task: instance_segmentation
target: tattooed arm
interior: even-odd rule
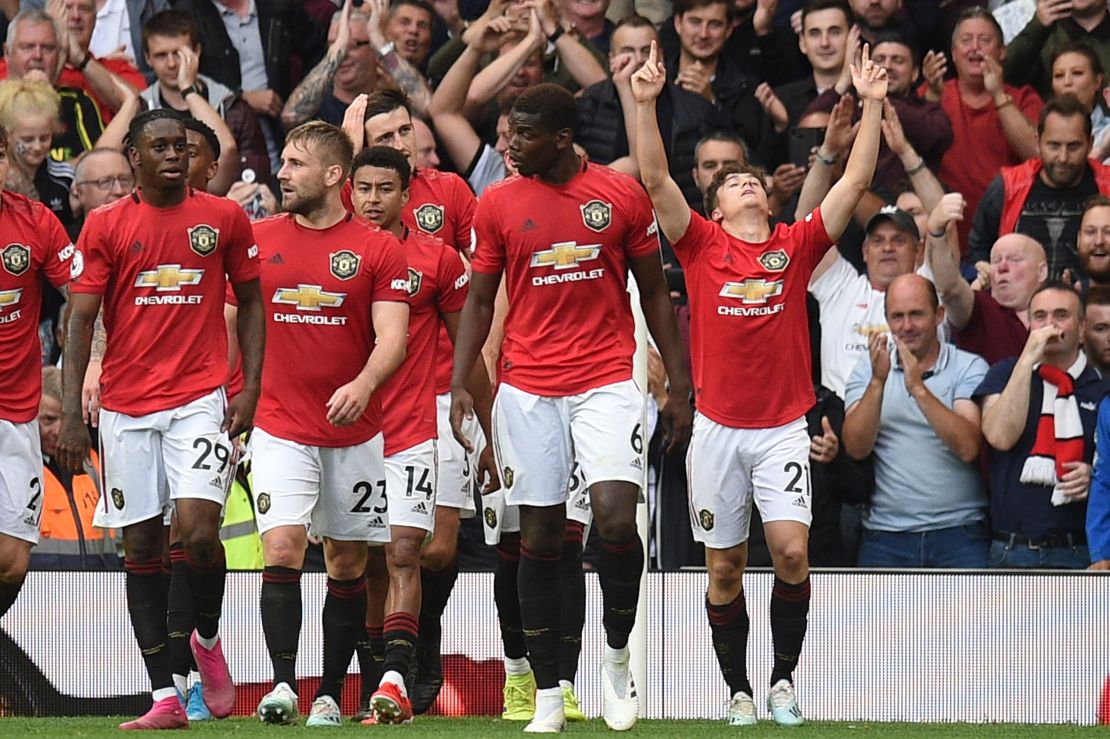
[[[351,0],[346,0],[338,17],[335,40],[330,46],[325,56],[293,91],[286,102],[281,113],[282,124],[287,131],[313,118],[319,110],[326,93],[332,86],[337,69],[347,54],[350,42],[350,26]]]
[[[399,55],[395,49],[389,47],[383,55],[380,50],[389,46],[383,30],[388,17],[389,7],[389,0],[368,0],[364,6],[370,10],[367,25],[368,37],[373,47],[378,50],[379,68],[391,78],[397,87],[408,97],[413,113],[425,118],[432,99],[432,90],[420,71]]]

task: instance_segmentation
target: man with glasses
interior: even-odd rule
[[[134,186],[134,178],[128,162],[122,153],[114,149],[98,148],[86,153],[76,161],[74,181],[70,194],[70,205],[75,218],[70,235],[75,240],[83,225],[85,216],[93,209],[112,202],[131,192]]]

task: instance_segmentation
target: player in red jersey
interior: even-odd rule
[[[329,586],[323,609],[324,663],[322,678],[307,722],[309,726],[341,726],[338,702],[354,648],[365,632],[367,542],[388,542],[380,387],[395,371],[405,356],[409,282],[403,251],[395,238],[347,212],[339,196],[353,159],[351,140],[337,127],[310,121],[287,135],[279,177],[286,213],[255,223],[269,336],[261,397],[251,442],[257,520],[265,561],[261,601],[262,625],[274,670],[274,689],[261,700],[257,711],[264,722],[285,723],[296,717],[296,656],[300,633],[300,577],[306,545],[306,526],[323,539]]]
[[[123,529],[129,613],[153,689],[154,706],[143,718],[120,725],[123,729],[178,728],[188,725],[171,680],[167,649],[166,596],[162,578],[163,513],[172,504],[181,527],[196,624],[190,643],[206,687],[205,701],[214,716],[228,716],[236,698],[218,635],[226,568],[218,532],[221,510],[234,464],[230,440],[252,423],[259,390],[264,331],[256,252],[249,223],[236,204],[186,187],[188,157],[185,127],[178,113],[163,109],[140,114],[130,123],[129,155],[142,189],[89,214],[74,255],[70,324],[65,349],[63,422],[58,458],[68,469],[79,470],[88,455],[89,437],[82,420],[81,386],[88,362],[93,323],[103,300],[108,344],[103,363],[100,422],[105,496],[97,512],[97,525]],[[238,329],[244,364],[245,387],[229,405],[225,398],[227,342],[223,314],[225,283],[230,278],[240,302]]]
[[[417,651],[418,669],[416,683],[410,692],[415,713],[423,713],[433,703],[442,684],[442,670],[440,654],[441,618],[458,574],[457,551],[460,518],[474,516],[473,487],[477,455],[484,443],[478,423],[472,419],[466,430],[474,452],[470,454],[453,438],[448,417],[450,380],[453,344],[444,327],[440,328],[436,358],[435,386],[437,395],[438,473],[435,531],[432,539],[422,551],[422,601],[419,626],[421,636]],[[471,244],[471,228],[476,200],[467,184],[455,174],[416,167],[415,157],[417,150],[410,106],[404,95],[394,90],[380,90],[367,97],[360,96],[350,107],[347,118],[354,121],[346,130],[360,141],[365,138],[367,146],[388,146],[404,153],[412,169],[408,201],[402,211],[401,220],[406,227],[434,236],[468,257]]]
[[[692,210],[668,173],[654,105],[667,76],[653,43],[648,60],[632,77],[637,107],[637,149],[643,181],[655,206],[660,227],[684,267],[692,314],[691,344],[697,416],[687,460],[694,537],[705,544],[709,584],[706,606],[718,660],[732,696],[727,721],[734,725],[755,724],[756,714],[746,668],[748,620],[742,585],[752,499],[759,507],[775,570],[770,616],[775,657],[768,703],[775,721],[792,726],[803,722],[791,679],[804,639],[810,592],[807,547],[811,510],[808,433],[804,415],[814,403],[805,295],[812,271],[846,227],[874,172],[887,82],[885,70],[872,64],[865,44],[860,65],[851,67],[854,89],[863,102],[862,121],[844,174],[814,212],[792,225],[770,226],[764,172],[749,167],[726,165],[715,176],[705,195],[706,220]],[[724,347],[743,352],[744,360],[738,363]]]
[[[383,639],[384,665],[379,687],[371,698],[375,723],[393,723],[413,716],[408,694],[414,686],[405,684],[419,632],[418,619],[421,599],[420,552],[426,533],[432,531],[438,494],[436,404],[434,371],[440,325],[446,325],[450,338],[455,336],[469,278],[458,252],[435,238],[404,225],[400,215],[408,200],[411,168],[405,154],[393,148],[376,146],[359,153],[352,168],[353,203],[357,213],[400,238],[408,264],[410,310],[408,351],[403,365],[382,389],[391,543],[385,547],[384,560],[377,551],[368,570],[371,594],[367,625],[372,639]],[[468,386],[478,400],[483,427],[488,429],[491,394],[484,363],[476,361]],[[484,451],[479,468],[479,479],[489,478],[488,490],[497,489],[491,450]],[[379,596],[389,591],[384,603]]]
[[[500,383],[494,407],[495,452],[509,504],[520,505],[521,541],[519,588],[522,624],[538,688],[535,715],[525,731],[561,731],[566,721],[558,671],[560,594],[559,561],[564,541],[567,485],[575,459],[588,485],[602,547],[599,569],[607,643],[603,670],[603,715],[611,729],[628,729],[636,722],[638,706],[628,664],[627,640],[634,621],[644,554],[636,526],[636,505],[643,479],[643,396],[632,380],[633,318],[625,281],[630,269],[636,280],[647,325],[658,346],[671,381],[670,394],[662,419],[672,445],[682,443],[690,428],[689,385],[673,311],[661,269],[657,229],[647,197],[636,180],[581,159],[572,148],[578,113],[572,95],[558,85],[540,84],[518,96],[510,114],[509,155],[521,175],[488,187],[478,205],[471,289],[460,326],[453,373],[451,420],[457,435],[473,407],[462,370],[476,360],[489,331],[497,289],[504,271],[509,305],[499,367]]]
[[[38,329],[43,277],[64,292],[70,273],[73,245],[55,215],[40,203],[7,191],[0,193],[0,277],[0,395],[0,616],[4,615],[15,601],[27,572],[31,548],[38,542],[42,505],[42,460],[37,416],[41,392],[41,350]],[[7,132],[0,126],[0,183],[5,182],[9,166]]]

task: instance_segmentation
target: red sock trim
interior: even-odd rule
[[[419,623],[418,619],[415,615],[402,612],[396,612],[386,616],[383,627],[383,634],[393,632],[403,632],[411,634],[415,637],[419,632]]]
[[[561,558],[561,550],[550,553],[536,553],[526,548],[522,542],[520,549],[520,555],[522,559],[527,559],[535,561],[558,562]]]
[[[376,625],[372,626],[368,625],[366,628],[367,633],[370,639],[381,639],[383,635],[384,631],[383,625]]]
[[[707,598],[706,603],[707,613],[709,622],[715,626],[726,626],[732,622],[743,613],[746,613],[746,600],[744,591],[742,590],[732,602],[723,605],[711,604]]]
[[[611,553],[618,554],[626,553],[632,551],[637,547],[643,547],[638,535],[624,542],[618,543],[614,542],[602,541],[602,549]]]
[[[776,577],[773,585],[772,597],[791,602],[804,602],[809,600],[811,593],[810,580],[808,576],[803,582],[796,584],[790,584]]]
[[[126,572],[137,575],[162,575],[162,561],[160,557],[159,558],[146,560],[133,560],[125,558],[124,565]]]
[[[327,581],[327,587],[328,593],[338,598],[345,599],[365,598],[366,583],[363,577],[352,580],[336,580],[329,577]]]
[[[184,556],[185,562],[188,568],[197,572],[205,572],[222,568],[226,565],[226,559],[224,550],[222,545],[217,548],[217,556],[210,562],[206,563],[198,562],[189,556],[188,550],[184,550]]]

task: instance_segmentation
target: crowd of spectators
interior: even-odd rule
[[[457,172],[479,197],[486,186],[510,175],[508,109],[522,91],[545,80],[566,86],[580,101],[576,146],[589,161],[638,176],[630,78],[656,44],[669,76],[656,110],[672,176],[696,210],[717,169],[729,163],[757,163],[766,173],[773,219],[788,223],[811,212],[843,171],[859,114],[848,69],[866,43],[890,79],[877,172],[847,231],[818,267],[810,284],[812,367],[818,404],[810,414],[814,521],[810,542],[812,564],[890,567],[1056,567],[1110,569],[1110,454],[1095,455],[1096,440],[1110,444],[1110,405],[1101,404],[1110,384],[1110,115],[1110,13],[1104,0],[951,0],[488,0],[0,0],[6,33],[0,65],[0,121],[10,137],[7,189],[39,199],[76,239],[86,212],[129,193],[135,184],[124,148],[127,123],[141,110],[168,106],[207,125],[216,164],[207,189],[236,200],[256,219],[281,209],[277,176],[284,133],[313,118],[344,127],[357,142],[408,148],[408,131],[367,124],[366,95],[392,87],[411,104],[416,167]],[[655,444],[650,477],[654,565],[667,568],[702,562],[689,537],[683,452],[667,456]],[[56,363],[59,296],[48,289],[43,312],[44,364]],[[51,490],[69,490],[72,530],[81,531],[82,499],[95,493],[89,481],[55,478]],[[681,327],[690,325],[680,266],[665,243],[663,257]],[[758,526],[752,525],[751,564],[766,558]],[[660,363],[653,362],[653,397],[665,401]],[[44,455],[50,457],[50,423],[42,422]],[[44,419],[58,401],[49,391],[43,398]],[[720,347],[741,362],[744,347]]]

